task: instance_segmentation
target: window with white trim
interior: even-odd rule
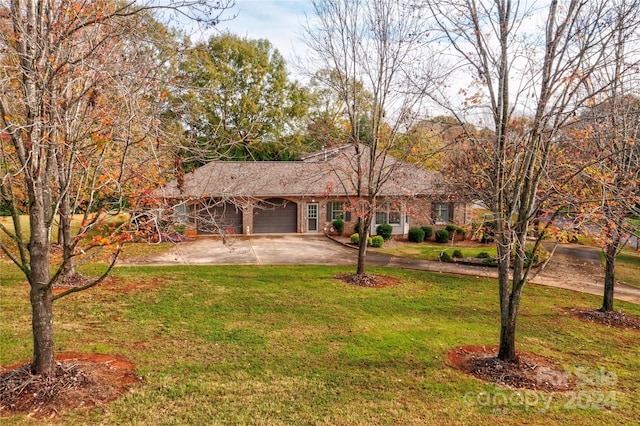
[[[391,203],[387,202],[378,207],[376,211],[376,224],[380,224],[401,225],[401,213],[396,209],[394,209]]]
[[[185,202],[173,206],[173,210],[176,223],[185,224],[187,223],[187,206],[186,202]]]
[[[446,203],[435,203],[433,207],[434,215],[436,223],[447,223],[450,221],[449,214],[449,205]]]
[[[344,203],[342,202],[332,202],[331,205],[331,215],[330,220],[332,221],[338,219],[343,219],[344,221]]]

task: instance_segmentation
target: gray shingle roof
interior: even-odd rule
[[[355,195],[357,156],[355,149],[352,145],[346,145],[327,153],[321,152],[301,157],[301,161],[283,162],[211,162],[185,175],[183,189],[179,190],[177,181],[173,181],[157,191],[159,196],[170,198],[237,197],[348,196]],[[376,162],[375,171],[384,176],[389,175],[380,187],[378,195],[385,196],[402,196],[433,195],[445,193],[444,183],[441,174],[416,167],[388,156],[381,156]],[[361,164],[369,164],[363,160]],[[365,173],[369,170],[365,166]]]

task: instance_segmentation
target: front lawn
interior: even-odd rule
[[[102,223],[120,223],[128,220],[128,214],[123,212],[104,215],[104,219],[101,219]],[[29,215],[20,215],[20,224],[23,231],[25,240],[29,238],[30,234],[29,219]],[[72,233],[76,234],[79,232],[83,217],[81,214],[75,214],[72,218],[71,225]],[[14,226],[12,217],[8,216],[0,216],[0,223],[12,232],[14,231]],[[51,229],[51,242],[57,242],[58,236],[58,221],[55,219]],[[11,247],[13,245],[5,233],[0,232],[0,239]],[[96,230],[91,232],[95,234]]]
[[[496,249],[495,244],[480,245],[471,247],[459,246],[453,246],[449,244],[412,243],[404,245],[399,245],[394,247],[382,248],[375,251],[394,256],[398,256],[424,260],[439,261],[441,253],[446,252],[451,256],[455,250],[461,250],[463,257],[469,257],[476,258],[478,254],[483,252],[494,258],[496,257]]]
[[[459,345],[495,345],[498,341],[497,285],[491,280],[391,269],[370,269],[374,273],[392,275],[401,281],[395,286],[380,288],[351,287],[333,278],[352,269],[317,266],[179,266],[173,267],[122,267],[115,269],[112,280],[92,290],[56,301],[57,350],[122,354],[132,361],[143,381],[108,407],[77,411],[47,422],[63,424],[282,425],[296,424],[359,425],[492,424],[634,424],[640,416],[638,369],[640,365],[640,333],[589,324],[565,314],[565,307],[598,307],[600,297],[530,285],[525,288],[519,319],[519,349],[551,358],[573,378],[585,379],[570,393],[512,390],[484,383],[452,368],[446,354]],[[0,365],[8,365],[31,358],[28,288],[16,268],[3,266],[0,282]],[[640,315],[640,306],[616,301],[616,306],[628,314]],[[33,423],[27,418],[0,418],[0,424]]]
[[[120,260],[125,260],[131,257],[138,257],[163,252],[174,245],[175,243],[167,242],[149,244],[145,243],[126,243],[120,256]],[[94,261],[99,261],[110,262],[112,255],[112,250],[106,245],[107,250],[103,250],[96,254],[93,250],[90,255]],[[0,241],[15,255],[17,256],[18,250],[15,244],[4,232],[0,231]],[[118,223],[129,219],[126,213],[105,215],[104,223]],[[22,215],[20,218],[25,240],[28,240],[30,233],[28,216]],[[12,218],[7,216],[0,216],[0,224],[6,227],[12,232],[14,231]],[[78,232],[82,219],[82,215],[74,215],[72,222],[72,232]],[[57,242],[58,232],[57,222],[52,228],[52,242]],[[52,262],[56,266],[60,261],[59,257],[61,253],[53,251]],[[9,261],[4,253],[0,250],[0,263],[4,260]],[[90,236],[96,234],[98,230],[92,230],[86,240],[90,241]],[[79,261],[88,256],[78,255],[75,261]]]
[[[615,274],[617,280],[629,285],[640,288],[640,254],[634,249],[630,247],[626,247],[616,258]],[[604,268],[604,254],[600,251],[600,258]]]

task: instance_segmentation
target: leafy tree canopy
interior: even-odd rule
[[[300,143],[299,129],[308,109],[308,91],[288,78],[283,57],[267,40],[251,40],[231,35],[211,37],[207,43],[200,43],[188,50],[180,66],[183,79],[186,83],[186,90],[174,92],[174,98],[182,104],[181,118],[187,134],[186,149],[183,154],[186,164],[197,166],[214,159],[239,160],[287,160],[294,156]]]

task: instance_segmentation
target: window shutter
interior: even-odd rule
[[[328,222],[332,221],[332,204],[331,202],[327,202],[326,219]]]
[[[347,210],[347,211],[344,212],[344,221],[346,222],[350,222],[351,220],[351,212]]]
[[[454,204],[456,203],[449,203],[448,206],[448,222],[453,223],[454,215]]]

